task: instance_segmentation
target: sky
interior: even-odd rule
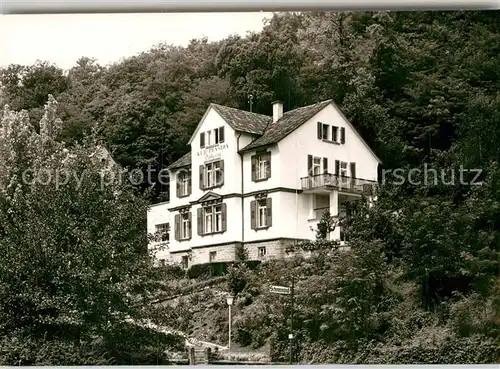
[[[209,41],[220,40],[232,34],[246,35],[248,31],[260,31],[263,27],[263,19],[272,17],[272,13],[189,13],[137,14],[57,14],[35,15],[0,15],[0,68],[11,64],[32,65],[37,59],[51,62],[64,69],[68,69],[75,65],[76,60],[83,56],[95,58],[101,64],[105,65],[147,50],[161,42],[177,45],[187,45],[191,39],[207,37]]]

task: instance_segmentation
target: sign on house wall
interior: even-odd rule
[[[203,158],[205,162],[210,161],[221,159],[223,151],[227,150],[229,147],[229,145],[225,143],[206,148],[202,149],[197,152],[197,156]]]

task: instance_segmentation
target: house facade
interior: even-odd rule
[[[332,101],[329,100],[283,113],[282,102],[273,102],[273,117],[213,104],[209,106],[189,142],[191,151],[169,166],[170,201],[152,206],[148,213],[148,232],[161,234],[161,239],[151,242],[150,247],[157,250],[157,258],[167,263],[181,263],[184,267],[213,262],[228,262],[236,260],[238,248],[244,248],[252,260],[284,257],[287,245],[315,238],[316,225],[326,211],[335,216],[342,216],[343,203],[361,198],[363,194],[370,194],[376,184],[378,168],[380,161]],[[330,235],[331,239],[343,240],[342,229],[338,228]]]

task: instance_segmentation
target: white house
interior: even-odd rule
[[[168,249],[157,252],[157,257],[168,263],[182,263],[184,267],[211,262],[235,261],[237,248],[243,247],[247,250],[249,258],[254,260],[285,256],[284,250],[287,244],[315,238],[316,225],[325,211],[340,217],[343,202],[360,198],[376,184],[379,160],[331,99],[283,113],[283,103],[273,102],[273,117],[213,104],[210,105],[189,141],[191,151],[168,167],[170,182],[170,201],[152,206],[148,213],[148,233],[162,232],[164,242],[168,242]],[[337,228],[329,237],[342,240],[342,231]],[[151,243],[150,247],[159,246],[159,241]]]

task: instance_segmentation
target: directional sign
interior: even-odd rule
[[[288,295],[291,294],[291,290],[290,287],[278,286],[270,286],[270,292],[273,293]]]

